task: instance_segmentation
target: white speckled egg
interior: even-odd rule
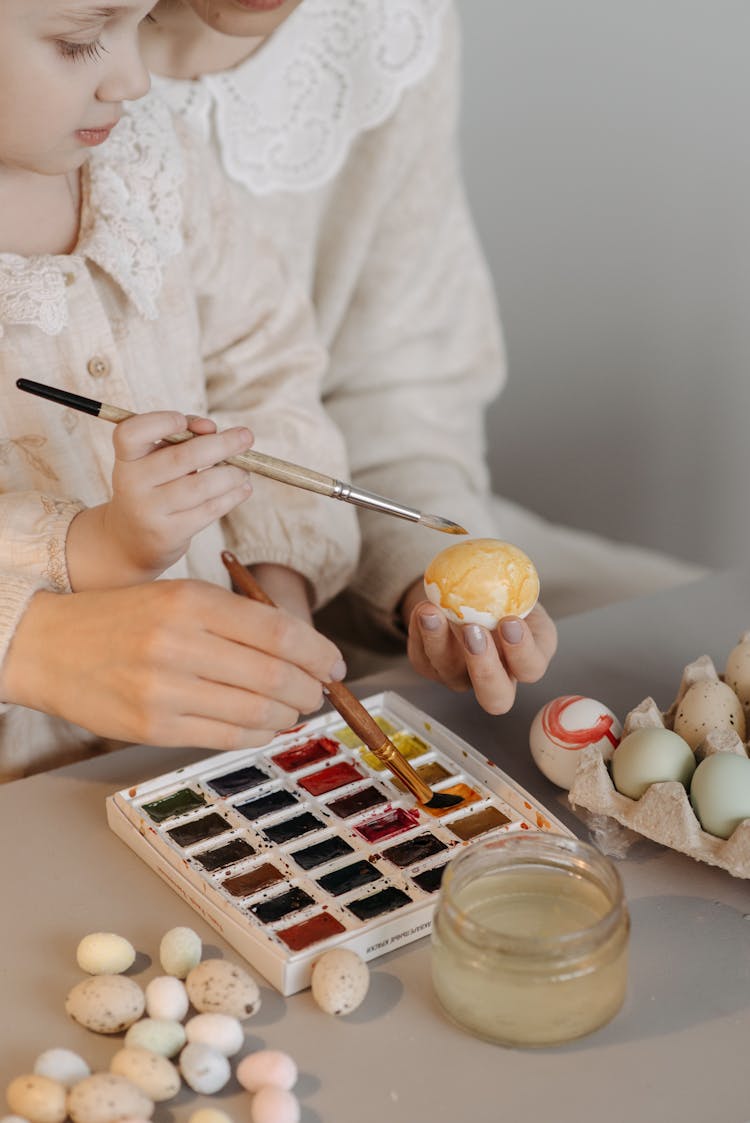
[[[86,1061],[76,1053],[66,1048],[52,1048],[39,1055],[34,1064],[34,1072],[59,1082],[67,1088],[71,1087],[76,1083],[90,1074],[90,1068]]]
[[[688,786],[696,765],[694,754],[685,740],[677,734],[665,728],[644,728],[635,730],[622,739],[611,759],[612,778],[617,791],[634,800],[640,799],[649,786],[657,782],[678,781]]]
[[[195,1092],[202,1094],[213,1094],[223,1088],[230,1079],[231,1069],[228,1059],[221,1053],[202,1043],[188,1043],[182,1051],[179,1060],[180,1070],[185,1081]]]
[[[176,1021],[180,1022],[185,1018],[189,1007],[189,998],[183,981],[175,976],[167,975],[151,979],[145,988],[146,1011],[151,1018]]]
[[[724,672],[725,681],[736,694],[744,708],[746,717],[750,716],[750,641],[744,640],[737,644],[728,655]]]
[[[244,1030],[242,1024],[237,1018],[225,1014],[211,1013],[201,1013],[189,1019],[185,1026],[187,1041],[192,1042],[203,1043],[217,1050],[228,1057],[235,1055],[242,1047],[244,1043]]]
[[[67,1087],[60,1082],[43,1075],[27,1074],[15,1078],[9,1085],[6,1091],[6,1099],[11,1111],[23,1117],[31,1123],[61,1123],[66,1117],[66,1105]]]
[[[690,799],[703,831],[727,840],[741,822],[750,818],[750,759],[731,753],[717,753],[708,757],[699,764],[695,771],[690,788]]]
[[[180,1075],[177,1069],[165,1056],[140,1047],[126,1047],[116,1052],[110,1063],[111,1072],[125,1077],[138,1087],[153,1101],[157,1103],[170,1099],[178,1093],[181,1085]]]
[[[446,548],[433,558],[424,573],[424,587],[427,598],[443,609],[449,619],[458,624],[475,623],[493,630],[504,616],[513,615],[523,618],[532,610],[539,596],[539,578],[531,559],[517,547],[509,543],[493,539],[467,539]]]
[[[291,1092],[272,1086],[263,1086],[254,1096],[251,1104],[250,1113],[252,1123],[298,1123],[300,1116],[300,1106],[295,1096]]]
[[[150,1119],[154,1109],[153,1101],[139,1088],[126,1078],[113,1073],[94,1073],[74,1086],[68,1097],[68,1112],[74,1123],[114,1123],[126,1117],[135,1117],[143,1119]]]
[[[236,1078],[242,1087],[251,1092],[257,1092],[261,1087],[269,1085],[286,1090],[291,1090],[295,1085],[298,1074],[297,1066],[292,1057],[282,1051],[265,1049],[247,1055],[240,1060],[235,1071]]]
[[[165,1057],[173,1057],[181,1050],[186,1041],[185,1027],[179,1022],[167,1019],[142,1018],[131,1025],[124,1037],[125,1047],[139,1047],[161,1055]]]
[[[212,1108],[201,1108],[190,1115],[188,1123],[233,1123],[232,1118],[226,1113],[218,1109]]]
[[[133,980],[120,975],[101,975],[87,978],[74,986],[67,996],[65,1010],[75,1021],[94,1032],[109,1034],[122,1032],[142,1016],[145,1008],[145,998],[140,986]]]
[[[609,760],[619,742],[622,730],[621,724],[609,708],[594,699],[578,695],[567,695],[552,699],[536,715],[530,727],[529,740],[531,755],[541,772],[561,789],[569,790],[573,782],[581,750],[592,745],[600,751],[604,760]]]
[[[260,1007],[260,995],[258,985],[245,969],[233,963],[219,959],[206,959],[191,970],[186,979],[186,987],[189,998],[194,1008],[200,1013],[218,1013],[225,1014],[243,1021],[257,1012]]]
[[[689,687],[678,706],[673,725],[674,732],[683,737],[694,750],[711,730],[735,730],[743,742],[746,734],[745,717],[741,702],[730,686],[723,682],[709,679],[697,682]]]
[[[160,962],[165,973],[180,979],[185,979],[191,970],[200,962],[202,953],[202,942],[200,936],[193,930],[187,927],[175,927],[167,932],[162,938],[159,951]]]
[[[134,964],[136,953],[134,948],[128,940],[114,933],[96,932],[83,937],[78,945],[76,955],[78,966],[90,975],[113,975],[123,973]]]
[[[324,953],[313,965],[311,981],[312,995],[319,1007],[329,1014],[342,1015],[351,1013],[362,1003],[369,986],[369,970],[366,963],[353,951],[343,948],[334,948]]]

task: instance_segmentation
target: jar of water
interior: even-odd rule
[[[550,1046],[584,1035],[607,1023],[622,1006],[626,990],[629,918],[620,877],[615,865],[594,847],[575,838],[541,832],[496,834],[467,847],[449,863],[444,876],[432,934],[432,967],[435,990],[444,1009],[456,1023],[477,1036],[510,1046]]]

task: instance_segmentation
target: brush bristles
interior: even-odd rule
[[[453,794],[433,793],[432,798],[424,806],[434,809],[444,809],[458,805],[463,801],[463,797]]]
[[[456,535],[465,535],[469,533],[465,528],[456,523],[442,517],[436,515],[421,513],[419,522],[430,528],[446,533]]]

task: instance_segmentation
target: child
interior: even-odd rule
[[[250,503],[246,474],[216,462],[249,445],[248,420],[261,450],[346,477],[342,442],[319,405],[319,382],[325,359],[313,336],[311,316],[204,150],[175,132],[167,111],[156,102],[139,103],[122,116],[122,102],[142,96],[149,84],[138,54],[137,31],[151,4],[124,0],[104,9],[85,0],[4,0],[0,8],[0,514],[0,657],[0,699],[0,778],[6,779],[92,752],[101,738],[226,748],[257,744],[322,702],[321,682],[346,673],[338,650],[303,619],[347,582],[359,543],[352,508],[255,476]],[[16,378],[32,377],[142,413],[113,430],[104,423],[18,392]],[[224,545],[288,592],[287,603],[302,619],[234,596],[219,556]],[[189,425],[198,436],[184,444],[153,449],[155,443]],[[219,434],[214,423],[168,411],[176,406],[199,415],[208,410],[229,429]],[[172,581],[149,581],[163,571]]]
[[[473,534],[508,538],[529,552],[540,569],[543,599],[557,614],[689,579],[696,573],[690,567],[550,524],[490,493],[483,434],[485,408],[504,382],[503,356],[493,297],[466,205],[456,150],[459,40],[456,13],[450,0],[378,0],[378,4],[343,4],[338,0],[285,0],[272,6],[259,0],[160,0],[142,31],[145,54],[158,93],[216,148],[229,177],[243,186],[249,211],[261,217],[313,299],[322,336],[331,353],[322,399],[346,437],[354,482],[426,510],[438,511],[465,524]],[[408,638],[408,651],[414,668],[459,690],[472,686],[484,709],[500,713],[512,705],[517,681],[541,677],[556,645],[554,626],[540,605],[525,621],[509,617],[492,636],[472,625],[455,634],[439,610],[424,601],[421,577],[426,564],[442,546],[434,535],[362,514],[363,551],[348,593],[346,624],[359,617],[363,634]]]

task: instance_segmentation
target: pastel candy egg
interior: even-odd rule
[[[175,927],[167,932],[162,938],[159,951],[160,961],[165,973],[180,979],[185,979],[191,970],[200,962],[202,953],[202,942],[200,936],[193,930],[187,927]]]
[[[142,1018],[131,1025],[125,1034],[124,1043],[127,1047],[138,1047],[152,1051],[166,1057],[173,1057],[181,1050],[186,1041],[185,1027],[179,1022],[167,1019]]]
[[[207,959],[192,969],[186,979],[186,989],[192,1005],[199,1013],[222,1013],[241,1020],[249,1019],[260,1007],[260,993],[256,982],[241,966],[219,959]]]
[[[431,561],[424,573],[424,587],[427,598],[443,609],[449,619],[458,624],[475,623],[493,630],[502,618],[509,615],[525,617],[535,605],[539,594],[539,578],[533,562],[521,549],[509,543],[493,539],[469,539],[447,547]]]
[[[189,1000],[185,986],[181,979],[173,975],[154,977],[147,985],[145,991],[146,1010],[151,1018],[178,1021],[182,1021],[188,1012]]]
[[[241,1086],[252,1093],[264,1086],[269,1085],[286,1090],[291,1090],[296,1082],[298,1073],[297,1066],[292,1057],[281,1051],[267,1049],[248,1054],[237,1065],[235,1075]]]
[[[67,996],[65,1007],[67,1013],[77,1022],[92,1031],[107,1034],[122,1032],[142,1016],[145,1006],[144,994],[139,985],[133,980],[120,975],[89,977],[74,986]]]
[[[76,955],[78,966],[84,971],[92,975],[110,975],[119,974],[129,969],[135,961],[136,952],[131,943],[126,939],[114,933],[96,932],[85,936],[78,944]]]
[[[20,1075],[11,1082],[6,1091],[7,1102],[12,1112],[19,1115],[32,1123],[62,1123],[67,1114],[66,1105],[67,1089],[63,1084],[46,1076],[35,1074]]]
[[[90,1068],[84,1059],[71,1050],[64,1048],[52,1048],[40,1054],[34,1064],[34,1072],[59,1082],[67,1088],[71,1087],[76,1083],[90,1074]]]
[[[127,1117],[135,1117],[147,1120],[151,1118],[154,1108],[153,1101],[138,1087],[125,1077],[110,1073],[95,1073],[76,1084],[70,1092],[68,1098],[68,1112],[74,1123],[114,1123]]]
[[[224,1055],[202,1043],[188,1043],[182,1051],[179,1062],[180,1070],[185,1081],[196,1093],[213,1095],[225,1086],[231,1075],[231,1068],[228,1060]]]
[[[323,954],[313,965],[311,980],[312,995],[319,1007],[328,1013],[336,1015],[349,1014],[361,1004],[369,988],[369,971],[366,963],[353,951],[343,948],[334,948]]]
[[[231,1117],[226,1113],[218,1109],[212,1108],[202,1108],[192,1113],[189,1117],[188,1123],[233,1123]]]
[[[744,708],[746,715],[750,715],[750,641],[744,640],[737,644],[728,655],[724,672],[724,678],[727,685],[735,692]]]
[[[635,730],[622,739],[611,759],[612,778],[617,791],[634,800],[640,799],[649,786],[657,782],[678,781],[687,787],[697,764],[692,750],[685,740],[676,733],[665,728],[643,728]]]
[[[741,822],[750,818],[750,759],[731,753],[715,753],[702,761],[695,770],[690,787],[690,799],[703,831],[727,840]]]
[[[175,1096],[180,1088],[181,1082],[178,1070],[165,1056],[140,1047],[126,1047],[116,1052],[109,1065],[111,1072],[125,1077],[138,1087],[155,1103],[162,1102]]]
[[[681,736],[694,750],[712,730],[735,730],[742,741],[745,739],[746,727],[745,717],[741,702],[730,686],[718,680],[709,679],[694,683],[686,692],[678,706],[673,725],[674,732]]]
[[[298,1123],[300,1116],[300,1108],[297,1099],[291,1092],[272,1086],[264,1086],[254,1096],[251,1104],[250,1115],[252,1123]]]
[[[567,695],[552,699],[536,715],[530,727],[529,740],[531,755],[540,771],[557,786],[568,791],[572,786],[581,750],[593,745],[600,751],[604,760],[609,760],[619,742],[622,730],[621,724],[609,708],[596,700],[578,695]]]
[[[201,1013],[190,1019],[185,1026],[187,1041],[205,1044],[217,1050],[227,1057],[235,1055],[242,1047],[244,1043],[244,1031],[241,1023],[237,1018],[225,1014],[211,1013]]]

